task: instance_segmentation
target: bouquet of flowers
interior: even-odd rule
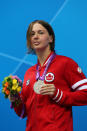
[[[19,105],[20,101],[19,96],[20,98],[19,94],[22,88],[22,80],[21,80],[16,76],[7,76],[9,77],[5,77],[2,83],[2,93],[4,93],[5,97],[5,98],[9,98],[9,96],[14,98],[14,101],[12,103],[13,106],[18,105]]]

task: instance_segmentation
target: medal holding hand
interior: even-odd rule
[[[55,93],[56,89],[54,85],[55,84],[45,84],[44,81],[38,80],[34,85],[34,91],[38,94],[44,95],[48,95],[53,96]]]
[[[44,86],[40,88],[40,94],[43,95],[48,95],[53,96],[55,93],[56,89],[54,85],[55,84],[45,84]]]
[[[43,95],[48,95],[53,96],[55,93],[56,89],[54,85],[55,84],[46,84],[40,88],[40,94]]]

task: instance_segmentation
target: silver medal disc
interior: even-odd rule
[[[40,80],[39,79],[37,82],[36,81],[33,88],[34,90],[37,94],[40,94],[40,88],[45,85],[44,81]]]

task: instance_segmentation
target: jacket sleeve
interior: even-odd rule
[[[70,91],[65,91],[64,89],[64,91],[60,89],[56,89],[56,91],[53,97],[52,98],[55,102],[64,106],[76,106],[87,105],[87,80],[81,69],[76,62],[71,59],[68,59],[65,65],[64,74],[64,79],[67,81],[70,88]]]

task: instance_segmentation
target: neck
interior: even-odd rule
[[[51,50],[49,49],[45,49],[45,51],[40,51],[36,52],[38,59],[41,65],[42,66],[47,58],[51,52]]]

